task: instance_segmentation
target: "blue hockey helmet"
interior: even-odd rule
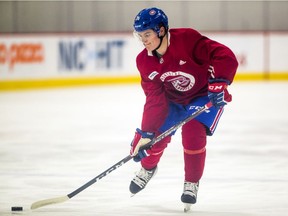
[[[162,10],[155,7],[151,7],[153,8],[147,8],[140,11],[135,18],[134,23],[134,28],[136,32],[141,32],[150,29],[154,30],[157,34],[159,36],[161,27],[164,26],[164,27],[167,33],[168,29],[168,18]]]

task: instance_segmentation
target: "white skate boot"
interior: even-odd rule
[[[199,186],[199,182],[195,183],[185,181],[184,184],[183,194],[181,196],[181,200],[184,204],[184,212],[190,211],[192,204],[195,204],[197,200],[197,194]]]
[[[151,170],[147,170],[142,167],[139,172],[133,179],[130,184],[130,188],[129,186],[130,192],[133,194],[130,196],[133,196],[140,191],[145,188],[145,187],[150,180],[157,172],[157,165],[155,168]]]

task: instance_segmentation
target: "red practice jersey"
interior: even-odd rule
[[[166,52],[163,56],[159,58],[153,55],[145,49],[137,55],[136,64],[141,76],[141,84],[146,96],[146,100],[143,113],[142,122],[142,131],[157,132],[164,122],[167,115],[169,102],[186,105],[192,101],[195,97],[207,95],[208,80],[212,78],[225,79],[232,83],[234,77],[237,69],[238,64],[235,56],[231,50],[227,47],[202,35],[198,32],[192,29],[186,28],[170,29],[168,36],[168,47]]]

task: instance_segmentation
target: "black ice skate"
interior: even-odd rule
[[[181,195],[181,200],[184,204],[184,212],[186,212],[190,210],[192,204],[195,204],[197,200],[197,194],[199,186],[199,182],[195,183],[185,181],[184,183],[184,187],[182,197]]]
[[[151,170],[147,170],[142,167],[139,172],[133,179],[130,184],[130,188],[129,186],[130,192],[133,194],[130,196],[133,196],[140,191],[145,188],[145,187],[150,180],[157,172],[157,165],[155,168]]]

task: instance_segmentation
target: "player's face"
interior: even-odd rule
[[[137,32],[137,35],[140,40],[148,51],[152,51],[156,49],[159,45],[160,41],[159,37],[158,37],[156,32],[152,30],[148,30],[141,32]]]

